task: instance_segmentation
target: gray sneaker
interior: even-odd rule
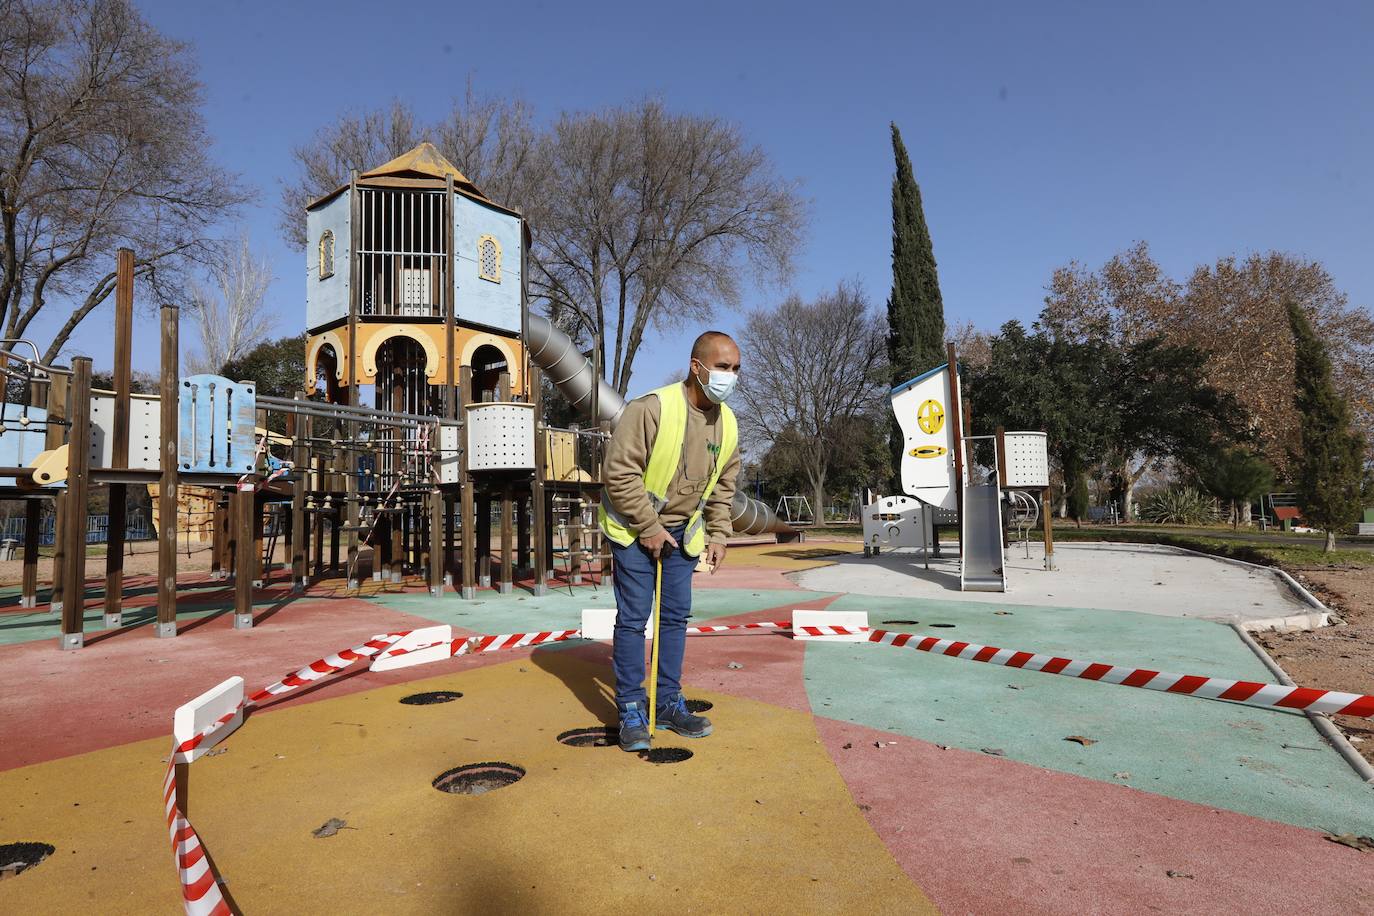
[[[636,702],[630,702],[620,711],[619,745],[622,750],[629,752],[645,751],[650,748],[649,724],[645,713]]]
[[[689,713],[683,696],[679,695],[657,708],[656,728],[670,730],[681,736],[691,738],[701,738],[711,734],[712,728],[710,721],[704,717]]]

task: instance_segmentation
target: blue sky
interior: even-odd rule
[[[425,115],[445,111],[470,78],[479,94],[524,96],[545,120],[566,109],[596,108],[656,94],[674,109],[725,116],[768,152],[781,174],[800,180],[813,220],[795,273],[781,287],[749,290],[743,309],[767,306],[792,289],[808,296],[856,276],[880,309],[890,286],[890,120],[898,122],[912,156],[934,241],[948,322],[966,319],[990,329],[1011,318],[1034,319],[1052,268],[1074,258],[1094,265],[1141,238],[1173,275],[1228,254],[1275,247],[1322,260],[1355,304],[1374,305],[1374,5],[1356,2],[1301,5],[1266,2],[957,4],[532,3],[489,5],[441,3],[194,3],[146,0],[139,5],[159,29],[196,46],[216,156],[260,192],[241,223],[276,268],[271,297],[282,335],[303,326],[304,258],[281,242],[276,228],[279,181],[291,174],[290,150],[345,111],[404,99]],[[684,339],[653,339],[638,359],[632,392],[661,383],[658,365],[683,361]],[[110,304],[88,320],[72,347],[109,366]],[[135,368],[155,369],[158,343],[154,322],[139,323]],[[720,325],[737,328],[739,311],[721,310]]]

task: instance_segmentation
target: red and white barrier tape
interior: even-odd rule
[[[687,635],[700,635],[731,631],[754,629],[791,629],[791,621],[775,621],[773,622],[762,622],[728,625],[713,625],[690,627],[686,630]]]
[[[801,626],[795,631],[811,636],[868,634],[868,642],[1003,666],[1268,708],[1279,708],[1374,718],[1374,696],[1172,673],[1089,662],[946,639],[852,626]],[[164,784],[164,802],[168,829],[183,891],[186,912],[192,916],[221,916],[230,912],[207,859],[205,849],[190,822],[183,815],[175,777],[175,765],[190,761],[192,753],[204,740],[234,719],[238,713],[337,673],[358,661],[384,654],[411,631],[377,635],[362,644],[315,661],[249,696],[235,711],[225,715],[193,737],[173,747]],[[449,657],[514,649],[581,638],[580,628],[558,631],[474,636],[449,640]],[[689,636],[744,630],[793,629],[790,620],[687,628]],[[441,644],[434,643],[390,652],[400,656]]]
[[[1374,696],[1298,687],[1172,673],[1153,670],[1079,661],[1066,658],[907,633],[870,630],[869,642],[914,649],[961,659],[1146,689],[1228,701],[1264,708],[1279,708],[1362,717],[1374,717]]]

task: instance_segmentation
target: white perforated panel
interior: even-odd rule
[[[459,426],[453,425],[445,425],[440,427],[440,482],[444,484],[458,483],[460,479]]]
[[[534,469],[534,413],[532,404],[500,402],[470,405],[466,412],[469,471]]]
[[[160,469],[160,399],[149,396],[131,396],[128,467],[132,469]],[[93,467],[113,467],[113,422],[114,400],[113,396],[94,394],[91,398],[91,446],[90,459]]]
[[[1006,452],[1007,484],[1008,488],[1044,488],[1049,486],[1049,466],[1047,450],[1047,434],[1040,432],[1006,432],[1004,436]]]

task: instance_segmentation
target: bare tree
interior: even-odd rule
[[[209,142],[200,112],[201,92],[188,46],[164,37],[145,22],[128,0],[11,0],[0,4],[0,322],[7,337],[23,336],[51,300],[71,309],[46,350],[45,359],[54,360],[78,325],[114,291],[114,249],[127,245],[137,253],[136,271],[155,302],[171,296],[188,265],[212,258],[210,227],[248,198],[235,178],[208,159]]]
[[[857,283],[848,282],[808,303],[793,295],[775,309],[751,312],[742,339],[741,418],[748,441],[762,441],[787,454],[811,487],[814,512],[822,512],[827,475],[838,451],[851,447],[852,422],[880,402],[887,389],[887,323],[872,311],[866,296]]]
[[[562,116],[545,144],[549,159],[536,234],[538,257],[532,284],[554,313],[566,308],[602,335],[603,359],[611,384],[624,394],[632,377],[634,359],[650,325],[663,332],[709,317],[718,305],[737,304],[744,279],[787,273],[800,236],[805,210],[793,184],[777,177],[764,151],[747,143],[737,128],[719,119],[670,113],[653,100],[635,106]]]
[[[227,363],[241,358],[266,338],[276,318],[267,310],[266,294],[273,279],[270,262],[253,254],[247,236],[241,236],[235,249],[223,260],[216,263],[210,272],[213,289],[196,282],[190,287],[190,305],[199,329],[201,353],[190,361],[197,372],[219,373]]]
[[[793,184],[777,177],[766,154],[747,143],[737,128],[719,119],[669,113],[655,100],[593,113],[564,114],[547,132],[537,130],[529,107],[520,101],[479,99],[470,92],[440,123],[421,126],[409,108],[397,101],[388,110],[342,119],[295,152],[301,174],[284,188],[281,215],[284,236],[299,247],[304,244],[304,206],[310,199],[339,187],[351,170],[372,167],[428,138],[491,199],[524,211],[534,231],[529,280],[533,296],[555,322],[586,340],[599,332],[603,343],[603,364],[611,381],[623,394],[628,387],[636,354],[648,329],[669,330],[710,316],[717,305],[737,303],[745,280],[782,275],[788,270],[804,223],[804,206]]]
[[[1355,428],[1363,435],[1374,460],[1374,313],[1351,305],[1321,263],[1281,252],[1221,258],[1213,265],[1199,265],[1187,280],[1186,291],[1170,321],[1171,338],[1207,352],[1209,377],[1216,386],[1234,395],[1252,414],[1266,459],[1281,472],[1293,471],[1299,433],[1299,419],[1294,404],[1294,344],[1285,303],[1291,301],[1299,305],[1326,346],[1337,391],[1351,404]]]

